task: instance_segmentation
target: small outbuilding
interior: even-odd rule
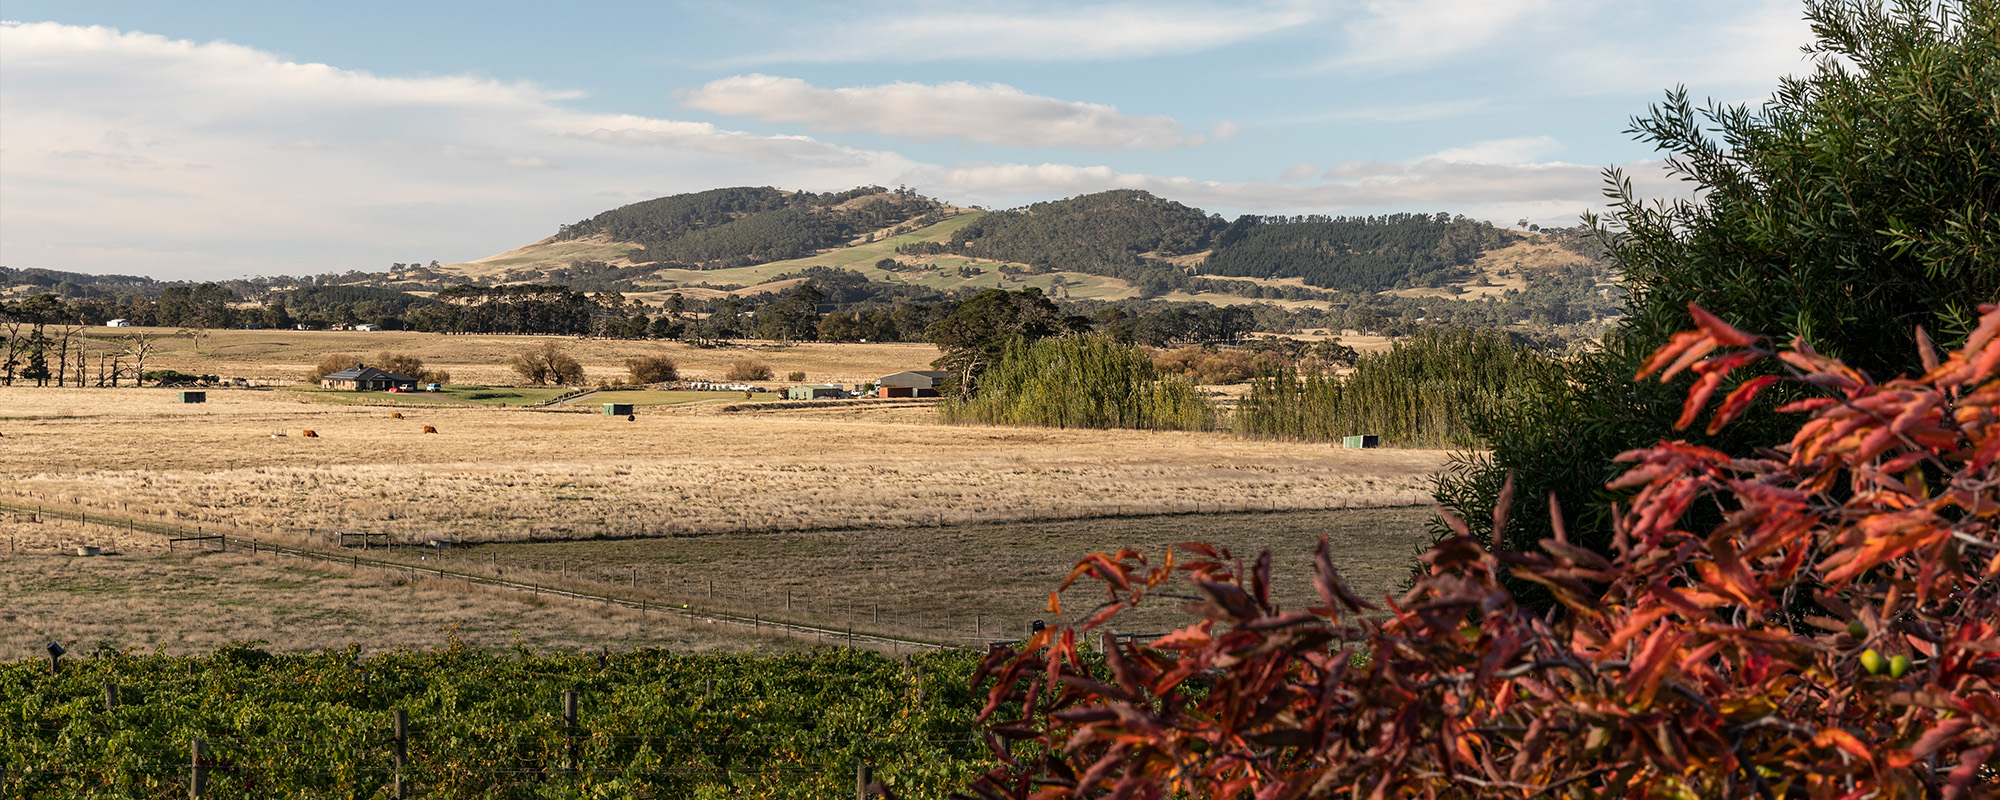
[[[133,323],[128,319],[121,318],[108,320],[105,324],[106,327],[132,327]]]
[[[386,391],[393,390],[405,392],[416,391],[417,382],[415,378],[363,365],[326,375],[321,380],[321,388],[357,391]]]
[[[790,387],[786,390],[786,399],[793,400],[837,399],[845,396],[845,392],[840,387],[828,385],[801,385]]]
[[[1350,449],[1369,448],[1376,448],[1380,446],[1379,435],[1365,434],[1344,437],[1343,446]]]
[[[630,416],[634,414],[634,404],[628,403],[603,403],[604,414],[612,416]]]
[[[179,402],[185,404],[206,403],[206,391],[179,391]]]
[[[949,373],[942,371],[927,370],[925,371],[905,371],[884,376],[876,380],[878,396],[885,397],[935,397],[939,395],[939,390]],[[896,391],[902,389],[910,390],[907,394]]]

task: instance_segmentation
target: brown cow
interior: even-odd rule
[[[424,425],[422,432],[424,434],[434,434],[438,433],[437,429],[433,426],[429,425]]]
[[[405,417],[399,412],[391,412],[389,416],[393,419],[402,419]]]
[[[302,437],[307,438],[319,438],[318,434],[313,430],[307,429],[302,431]]]

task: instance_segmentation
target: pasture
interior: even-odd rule
[[[311,403],[298,393],[255,390],[212,391],[205,405],[178,405],[171,390],[60,390],[0,389],[0,494],[174,521],[265,531],[335,528],[362,529],[414,540],[440,536],[466,541],[664,536],[752,531],[914,526],[1184,512],[1265,511],[1410,505],[1427,501],[1428,476],[1444,464],[1441,452],[1404,450],[1347,451],[1324,445],[1241,439],[1227,434],[945,426],[921,410],[892,407],[877,411],[643,414],[634,422],[580,409],[534,410],[467,405],[389,408]]]
[[[746,359],[764,362],[780,377],[794,371],[806,372],[807,382],[856,384],[902,370],[925,369],[938,354],[935,346],[919,343],[778,343],[751,341],[727,348],[698,348],[676,342],[497,335],[453,335],[407,331],[311,331],[213,330],[200,344],[164,328],[87,328],[92,364],[99,355],[121,351],[140,333],[155,337],[155,354],[147,359],[147,370],[174,369],[188,373],[240,377],[267,384],[298,384],[326,355],[350,353],[366,362],[384,350],[423,358],[428,368],[449,370],[454,384],[505,385],[521,381],[508,364],[516,354],[554,338],[583,365],[589,382],[627,379],[626,358],[663,355],[675,360],[685,380],[721,380],[733,361]]]
[[[0,628],[11,633],[0,641],[0,661],[37,657],[44,642],[58,639],[83,655],[102,647],[198,656],[235,641],[263,640],[265,649],[281,652],[310,652],[356,644],[363,653],[443,647],[454,641],[500,650],[518,645],[538,650],[624,650],[657,646],[680,652],[717,650],[769,652],[797,649],[784,639],[758,638],[681,623],[668,616],[545,598],[431,579],[419,579],[263,554],[192,552],[186,546],[169,555],[162,536],[50,519],[37,523],[0,519],[7,539],[0,563]],[[73,556],[76,544],[102,546],[105,556]]]
[[[293,382],[326,352],[410,352],[454,373],[454,387],[443,395],[325,392],[300,387],[210,390],[207,404],[179,404],[172,389],[0,388],[0,499],[296,541],[315,529],[389,533],[397,560],[431,559],[509,579],[954,643],[1016,634],[1082,553],[1212,539],[1246,554],[1273,547],[1285,603],[1307,602],[1304,565],[1318,534],[1333,537],[1337,562],[1362,591],[1377,597],[1403,576],[1423,535],[1429,476],[1445,463],[1441,451],[1342,449],[1205,433],[947,426],[926,405],[746,406],[739,393],[612,391],[549,408],[521,408],[564,390],[510,388],[503,362],[533,338],[407,333],[215,331],[196,353],[190,340],[170,338],[148,366]],[[437,645],[450,634],[480,646],[787,647],[737,631],[643,626],[621,611],[539,602],[505,591],[223,554],[152,554],[145,543],[110,540],[125,555],[95,560],[57,554],[58,549],[105,533],[0,521],[13,537],[46,537],[0,569],[7,615],[39,636],[195,653],[235,639],[264,639],[276,650],[307,650],[361,640],[373,647]],[[607,374],[631,355],[669,353],[689,377],[719,377],[729,362],[747,355],[818,381],[853,382],[928,363],[929,345],[818,345],[703,351],[668,343],[570,341],[592,373]],[[637,420],[598,414],[604,401],[638,404]],[[1130,623],[1163,628],[1173,616],[1161,608]],[[412,546],[435,538],[462,545],[444,553]],[[394,633],[371,634],[370,620],[388,621]]]

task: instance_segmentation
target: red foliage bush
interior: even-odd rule
[[[1743,380],[1717,408],[1709,428],[1723,427],[1774,381],[1803,381],[1826,395],[1780,408],[1811,415],[1789,445],[1746,459],[1674,441],[1621,456],[1635,465],[1612,485],[1638,489],[1617,520],[1611,558],[1569,544],[1560,526],[1539,552],[1493,552],[1459,529],[1422,556],[1428,572],[1380,618],[1343,584],[1322,540],[1317,558],[1318,607],[1288,611],[1271,603],[1268,552],[1247,568],[1227,551],[1194,542],[1169,551],[1157,566],[1132,551],[1087,556],[1064,583],[1101,581],[1108,597],[1080,627],[1053,628],[988,657],[975,681],[993,681],[982,719],[995,721],[988,739],[1004,764],[970,789],[987,798],[1680,796],[1954,797],[1991,791],[1988,759],[2000,734],[2000,582],[1999,480],[2000,308],[1988,306],[1964,349],[1941,360],[1918,330],[1927,374],[1880,384],[1795,342],[1783,352],[1692,307],[1698,326],[1656,352],[1641,375],[1696,374],[1680,425],[1692,424],[1734,370],[1778,358],[1786,374]],[[1078,640],[1153,596],[1172,598],[1181,578],[1192,588],[1185,607],[1202,620],[1146,645],[1111,647],[1099,663]],[[1562,606],[1542,617],[1520,609],[1500,580],[1506,573],[1549,587]],[[1719,511],[1720,524],[1699,532],[1681,527],[1696,504]]]

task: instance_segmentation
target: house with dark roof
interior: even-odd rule
[[[321,388],[359,391],[416,391],[418,381],[412,377],[362,365],[323,376],[321,380]]]

